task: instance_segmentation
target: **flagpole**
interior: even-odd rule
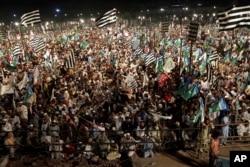
[[[192,61],[192,53],[193,41],[191,40],[190,53],[189,62],[190,60],[189,65],[189,74],[191,75]]]
[[[180,51],[179,60],[179,64],[180,74],[181,72],[181,66],[182,52],[182,44],[183,40],[181,35],[180,40],[181,40],[180,43]]]

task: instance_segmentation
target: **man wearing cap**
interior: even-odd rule
[[[56,158],[54,159],[58,159],[62,158],[63,154],[62,153],[63,149],[63,145],[64,141],[60,139],[59,135],[57,134],[55,134],[51,141],[51,144],[49,146],[49,150],[51,153],[51,157],[52,159]]]
[[[121,144],[120,149],[121,151],[126,153],[128,156],[129,157],[133,156],[136,150],[137,142],[130,134],[131,133],[125,133],[123,138],[121,140]]]
[[[52,136],[59,136],[60,127],[58,126],[57,121],[58,120],[53,120],[51,125],[49,127],[49,134]]]

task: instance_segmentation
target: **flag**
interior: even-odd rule
[[[1,94],[0,95],[9,94],[13,94],[14,93],[14,89],[12,85],[8,84],[9,85],[1,85]]]
[[[118,9],[113,8],[115,9],[113,9],[109,11],[108,11],[101,16],[101,17],[96,20],[96,26],[100,28],[103,28],[105,26],[116,22],[117,18],[116,16],[117,10]]]
[[[159,86],[159,87],[163,87],[165,85],[165,81],[170,77],[165,73],[162,73],[158,82]]]
[[[134,41],[133,39],[132,48],[133,50],[138,48],[140,44],[140,40],[135,39]]]
[[[199,84],[197,83],[195,84],[188,90],[183,94],[181,95],[183,99],[184,98],[186,100],[187,100],[193,97],[199,93]]]
[[[218,68],[219,58],[220,58],[217,52],[218,51],[212,51],[211,55],[208,57],[207,63],[210,63],[212,67],[217,68]]]
[[[165,32],[164,33],[169,31],[169,22],[167,21],[163,21],[161,25],[161,32]]]
[[[145,71],[143,76],[142,87],[148,86],[148,82],[149,80],[147,72]]]
[[[165,62],[164,66],[163,67],[163,71],[166,73],[170,73],[172,69],[174,69],[176,65],[172,58],[173,57],[168,57]]]
[[[24,97],[24,102],[29,102],[30,100],[30,98],[33,93],[32,87],[29,85],[28,84]]]
[[[8,60],[9,60],[8,66],[9,65],[11,67],[16,67],[18,63],[18,56],[16,56],[10,55]]]
[[[127,86],[133,89],[134,89],[138,87],[138,84],[134,77],[130,75],[129,74],[126,78],[126,80]]]
[[[69,40],[68,36],[64,34],[65,35],[62,35],[60,42],[60,43],[64,43],[69,41]]]
[[[32,38],[29,43],[29,44],[32,48],[36,48],[38,46],[39,42],[39,37],[35,36],[37,37]]]
[[[137,47],[137,48],[133,53],[132,55],[135,56],[139,55],[143,53],[143,50],[139,47]]]
[[[85,49],[88,47],[88,43],[84,40],[85,41],[82,41],[81,45],[80,43],[80,48]]]
[[[186,87],[184,83],[182,81],[181,83],[177,89],[172,93],[175,95],[180,95],[184,94],[185,90],[186,92]]]
[[[21,90],[26,87],[26,86],[29,81],[28,75],[27,72],[25,72],[23,77],[21,81],[17,84],[18,89]]]
[[[13,48],[12,52],[13,56],[19,56],[17,55],[22,54],[21,49],[19,45],[17,45]]]
[[[68,70],[70,68],[74,68],[75,64],[75,56],[73,50],[71,50],[69,55],[66,59],[65,57],[65,61],[64,64],[65,62],[65,66]]]
[[[209,108],[209,112],[216,112],[222,110],[228,110],[228,106],[224,98],[220,98],[218,102],[211,104]]]
[[[234,7],[228,10],[217,13],[219,25],[219,31],[223,31],[232,30],[239,27],[250,27],[250,5],[246,6]]]
[[[6,34],[4,30],[0,29],[0,40],[5,40],[6,38]]]
[[[39,71],[38,66],[36,66],[36,68],[34,72],[34,75],[33,84],[35,84],[39,83],[40,72]]]
[[[124,43],[125,46],[129,48],[133,47],[132,46],[132,41],[130,40],[125,40]]]
[[[156,67],[156,71],[159,72],[163,72],[163,67],[164,63],[163,60],[163,56],[161,56],[157,58]]]
[[[40,39],[38,43],[37,44],[37,45],[34,50],[35,53],[37,53],[42,50],[45,49],[46,46],[45,43],[44,39]]]
[[[51,66],[51,59],[50,52],[47,50],[44,56],[45,66],[45,67],[49,69]]]
[[[21,17],[21,24],[25,26],[32,25],[35,23],[40,23],[41,21],[40,15],[40,11],[38,10],[34,10],[34,11],[27,13],[23,14]]]
[[[202,97],[200,97],[199,100],[199,108],[197,114],[195,116],[194,121],[195,123],[199,121],[200,118],[200,122],[203,123],[204,121],[205,116],[204,109],[204,103]]]
[[[154,53],[150,53],[146,55],[145,58],[145,66],[147,67],[156,60]]]

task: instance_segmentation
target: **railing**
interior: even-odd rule
[[[200,148],[202,144],[201,143],[202,139],[199,134],[200,134],[202,127],[198,127],[194,128],[182,128],[170,129],[150,130],[146,130],[146,133],[152,131],[156,132],[160,134],[160,136],[159,140],[153,140],[136,137],[135,137],[137,141],[133,144],[141,145],[145,143],[151,143],[156,144],[162,147],[157,148],[161,150],[163,150],[161,151],[171,149],[175,147],[178,147],[178,144],[182,144],[179,142],[194,142],[195,144],[195,149],[199,149]],[[245,144],[250,143],[250,136],[240,136],[233,134],[236,132],[232,133],[231,131],[236,129],[230,129],[229,134],[227,138],[228,141],[234,143],[238,143]],[[107,132],[107,137],[108,135],[109,140],[113,140],[116,136],[116,142],[119,146],[126,143],[120,140],[123,136],[123,131],[116,131],[114,132]],[[24,145],[20,142],[19,147],[21,147],[32,146],[34,149],[44,147],[45,145],[42,145],[40,138],[41,136],[41,131],[36,130],[35,133],[40,134],[37,138],[40,144],[41,145]],[[79,134],[75,134],[75,140],[70,142],[65,142],[61,145],[73,144],[71,145],[79,146],[82,141],[76,138],[79,137]],[[187,140],[183,139],[183,133],[187,133],[189,135],[193,135],[191,134],[196,133],[196,135],[190,136],[190,140]],[[213,126],[219,131],[220,131],[221,127],[226,125],[221,124],[217,124]],[[91,137],[92,132],[96,133],[100,133],[103,131],[94,130],[96,131],[86,131],[90,135],[87,137]],[[60,134],[64,132],[68,132],[70,130],[62,130],[58,131],[55,131]],[[137,135],[132,135],[136,133],[135,129],[133,132],[132,130],[131,136],[135,136]],[[230,127],[239,125],[237,124],[229,124]],[[104,142],[100,144],[111,144],[110,141],[108,142]],[[24,131],[20,130],[18,134],[23,134]],[[47,146],[48,146],[52,143],[46,143],[46,147]],[[3,147],[3,143],[0,143],[0,147]],[[21,136],[16,136],[16,138],[23,137]],[[88,142],[84,142],[83,144],[88,144]],[[222,139],[223,137],[221,134],[220,138]],[[209,137],[208,135],[208,139],[209,141]],[[56,145],[55,142],[54,145]]]

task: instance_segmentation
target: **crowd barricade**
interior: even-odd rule
[[[209,150],[209,142],[208,142],[206,146],[203,146],[201,142],[200,132],[202,127],[196,127],[194,128],[186,128],[164,129],[160,129],[159,131],[161,135],[160,140],[151,140],[153,136],[148,136],[150,137],[146,139],[139,138],[135,138],[137,142],[134,144],[138,145],[137,149],[142,149],[144,148],[139,146],[145,143],[153,143],[159,145],[158,150],[163,151],[165,151],[171,149],[194,149],[199,155],[199,151],[201,148],[206,149],[206,152],[210,151]],[[233,128],[229,128],[229,135],[227,139],[229,143],[233,144],[237,143],[238,144],[249,144],[250,142],[250,135],[248,136],[238,136]],[[35,151],[44,148],[50,144],[51,143],[39,143],[42,145],[28,145],[33,147]],[[115,140],[119,146],[124,143],[120,140],[123,136],[124,133],[121,130],[118,134],[119,136],[119,140]],[[77,141],[67,143],[66,140],[62,145],[71,144],[78,146],[81,141]],[[221,124],[217,124],[215,125],[214,125],[216,130],[220,132],[221,132],[221,128],[221,127],[226,125]],[[0,151],[1,151],[4,145],[3,143],[4,142],[0,143]],[[229,124],[229,126],[236,126],[239,124],[235,123],[233,124]],[[20,147],[24,148],[28,146],[20,144]],[[42,150],[42,152],[47,153],[50,151],[46,150]],[[222,139],[223,138],[222,133],[220,133],[220,137],[218,138]],[[60,133],[68,130],[60,130],[59,134]],[[208,141],[211,141],[210,140],[210,134],[208,137]],[[187,137],[189,138],[185,138],[185,135],[189,136]],[[109,136],[109,133],[107,133],[107,136]],[[21,151],[25,152],[25,149]],[[152,131],[156,131],[158,130],[154,130]],[[150,131],[149,129],[147,132]],[[110,141],[109,143],[106,144],[110,144]]]

